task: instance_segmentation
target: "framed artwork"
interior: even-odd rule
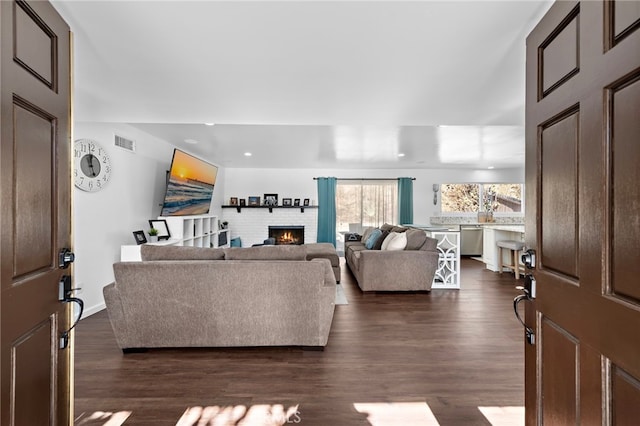
[[[147,241],[144,231],[140,230],[138,231],[134,231],[133,234],[136,241],[136,244],[139,245],[147,243]]]
[[[249,196],[248,199],[248,205],[251,206],[259,206],[260,204],[260,197],[258,196]]]
[[[267,206],[277,206],[278,204],[278,194],[264,194],[264,205]]]
[[[158,240],[167,240],[170,238],[170,234],[166,220],[149,220],[149,223],[150,227],[158,230]]]
[[[238,198],[236,197],[231,197],[230,200],[230,205],[238,205]]]
[[[242,199],[239,199],[239,205],[242,206],[246,206],[246,200],[244,198],[240,198]]]
[[[292,204],[292,199],[290,198],[283,198],[282,201],[282,205],[285,206],[291,206]]]
[[[310,204],[310,199],[306,198],[305,198],[303,202],[304,207],[305,206],[309,206]]]
[[[300,199],[296,199],[298,198],[294,199],[294,206],[300,206]]]

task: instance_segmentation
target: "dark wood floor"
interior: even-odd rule
[[[105,422],[89,422],[88,417],[96,412],[131,412],[125,425],[175,425],[188,407],[245,407],[255,414],[265,405],[275,410],[280,403],[285,408],[297,406],[297,413],[289,419],[291,424],[316,425],[371,425],[366,413],[357,412],[355,403],[377,403],[381,408],[416,407],[423,411],[426,403],[440,425],[490,425],[477,407],[523,406],[523,333],[513,314],[512,300],[517,293],[513,274],[498,274],[485,270],[479,261],[463,259],[462,290],[434,290],[430,293],[363,294],[344,265],[341,279],[350,305],[336,306],[329,342],[324,351],[304,351],[299,348],[265,348],[154,350],[144,353],[123,355],[117,347],[105,310],[84,320],[77,327],[75,365],[75,402],[76,424],[101,424]],[[399,419],[374,425],[413,424]],[[399,403],[416,403],[405,406]]]

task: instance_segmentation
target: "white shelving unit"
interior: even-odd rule
[[[166,221],[171,235],[171,240],[178,240],[177,245],[196,247],[219,247],[219,238],[221,234],[226,233],[226,243],[221,247],[228,247],[230,240],[230,229],[219,229],[218,221],[218,217],[213,215],[199,215],[197,216],[179,216],[159,217],[158,219]]]
[[[196,247],[230,247],[230,242],[231,238],[230,229],[219,229],[218,217],[214,215],[198,215],[196,216],[181,216],[159,217],[158,220],[166,220],[168,229],[171,235],[169,240],[162,240],[155,243],[148,243],[158,245],[170,245]],[[141,261],[140,245],[123,245],[121,248],[121,261]],[[221,235],[226,237],[226,242],[220,246],[219,243]]]

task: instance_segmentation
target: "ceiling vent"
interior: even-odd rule
[[[135,152],[135,141],[118,135],[116,133],[114,143],[117,147],[121,148],[130,152]]]

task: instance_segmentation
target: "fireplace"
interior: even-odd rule
[[[275,238],[275,245],[299,245],[304,244],[304,226],[268,226],[268,232],[269,238]]]

